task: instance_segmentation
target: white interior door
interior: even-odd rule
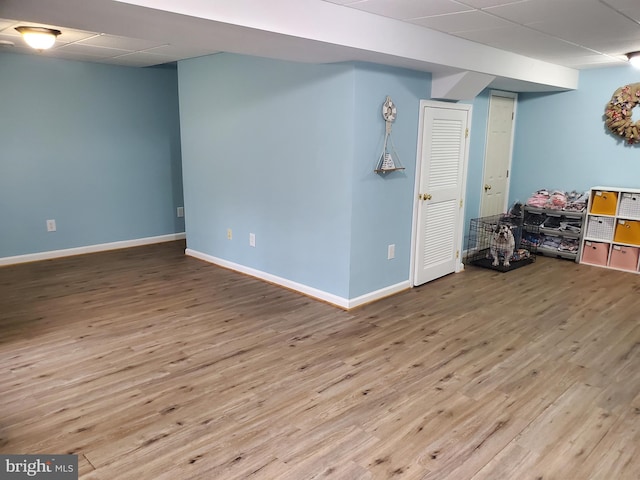
[[[417,211],[414,226],[414,285],[419,285],[455,271],[459,268],[462,237],[464,179],[468,154],[468,128],[471,112],[471,105],[449,104],[438,102],[421,102],[422,109],[421,114],[422,133],[419,148],[417,172]]]
[[[492,92],[490,97],[487,132],[484,166],[483,185],[482,189],[480,216],[484,217],[496,215],[506,212],[507,207],[509,179],[509,171],[511,162],[513,139],[513,131],[515,112],[515,94],[496,92]]]

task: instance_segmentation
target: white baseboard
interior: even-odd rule
[[[338,307],[345,309],[353,308],[385,297],[406,289],[410,288],[410,283],[407,279],[407,281],[372,292],[353,299],[348,299],[302,284],[246,266],[235,263],[194,250],[187,248],[185,254],[201,260],[251,276],[295,291],[316,299],[324,301]]]
[[[64,257],[127,248],[165,242],[186,239],[185,233],[167,234],[166,235],[129,240],[64,249],[51,251],[0,258],[0,266],[3,266],[36,261],[46,260]]]
[[[402,282],[377,290],[349,300],[349,308],[353,308],[384,298],[408,289],[412,287],[410,280],[407,280]]]

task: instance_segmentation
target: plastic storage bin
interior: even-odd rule
[[[609,244],[607,243],[586,241],[584,244],[582,255],[582,262],[594,265],[606,266],[607,265],[609,250]]]
[[[617,192],[601,191],[597,190],[592,192],[591,208],[589,213],[601,215],[615,215],[616,213],[618,195]]]
[[[587,227],[587,237],[599,240],[611,240],[614,230],[615,218],[609,217],[589,216]]]
[[[640,256],[640,248],[617,245],[613,245],[611,251],[609,266],[614,268],[631,271],[638,271],[638,260]]]
[[[614,240],[615,242],[640,245],[640,221],[618,219],[617,223],[616,223]]]

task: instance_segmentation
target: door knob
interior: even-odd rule
[[[432,198],[433,197],[429,194],[419,194],[419,199],[422,200],[431,200]]]
[[[491,185],[485,184],[484,186],[484,190],[487,191],[491,189],[492,188]]]

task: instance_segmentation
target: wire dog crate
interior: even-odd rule
[[[534,262],[536,254],[536,245],[528,244],[523,238],[523,216],[510,213],[500,215],[471,219],[469,233],[466,240],[466,252],[463,263],[480,266],[502,272],[507,272]],[[508,228],[513,236],[513,248],[509,245],[496,239],[497,231],[501,225]]]

